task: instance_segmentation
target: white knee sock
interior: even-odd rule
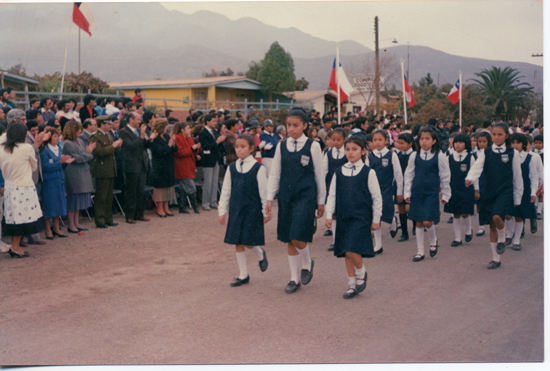
[[[355,268],[355,273],[356,277],[358,277],[363,278],[365,274],[366,270],[364,266],[364,264],[361,269],[359,269]]]
[[[382,246],[382,233],[381,228],[377,228],[379,229],[373,231],[374,237],[374,251],[379,251]]]
[[[497,252],[497,244],[496,242],[492,242],[490,243],[493,257],[492,261],[500,262],[500,256]]]
[[[523,228],[523,221],[519,222],[515,221],[514,236],[513,240],[513,244],[520,244],[520,239]]]
[[[505,228],[501,229],[497,229],[498,237],[498,243],[504,243],[506,238]]]
[[[331,227],[333,239],[333,244],[335,244],[336,227],[336,220],[333,220],[332,223],[332,229]]]
[[[455,237],[454,240],[457,241],[462,241],[462,218],[458,217],[453,219],[453,224]]]
[[[254,246],[251,250],[256,256],[258,260],[259,261],[263,260],[263,250],[258,246]]]
[[[514,227],[515,229],[514,223],[515,223],[513,218],[509,220],[505,220],[505,226],[507,231],[506,236],[506,238],[512,238],[514,233]]]
[[[300,283],[300,271],[301,267],[300,260],[300,256],[298,255],[288,255],[289,264],[290,268],[290,272],[291,276],[290,280],[296,282],[296,283]]]
[[[246,256],[246,252],[236,252],[236,256],[238,265],[240,272],[239,278],[241,279],[245,279],[248,275],[247,266]]]
[[[348,283],[350,288],[354,288],[355,290],[356,286],[356,277],[354,276],[352,277],[348,277]]]
[[[538,202],[537,205],[537,211],[538,213],[542,213],[543,206],[543,202],[540,202],[536,201]]]
[[[424,256],[424,227],[419,227],[421,228],[416,227],[416,235],[418,254]]]
[[[466,217],[468,218],[463,218],[464,231],[466,235],[470,235],[473,234],[471,216]]]
[[[301,269],[305,269],[310,270],[311,268],[311,260],[309,248],[309,244],[306,244],[306,247],[303,249],[297,249],[298,252],[301,259]]]
[[[427,228],[428,235],[430,243],[431,246],[435,246],[437,243],[437,238],[436,233],[435,224],[431,224],[433,225],[429,228]]]

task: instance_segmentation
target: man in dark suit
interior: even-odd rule
[[[98,115],[96,111],[94,110],[95,102],[95,96],[89,94],[85,96],[83,101],[84,105],[79,111],[80,117],[81,122],[84,122],[86,119],[91,118],[95,119]]]
[[[90,143],[97,143],[93,153],[95,159],[92,171],[92,175],[95,179],[96,183],[96,189],[94,203],[94,210],[96,227],[101,228],[107,228],[107,226],[115,226],[119,224],[113,222],[112,212],[113,192],[114,180],[117,174],[115,154],[121,151],[122,139],[114,141],[109,133],[112,123],[111,116],[99,116],[97,120],[99,127],[98,131],[90,138]]]
[[[79,137],[83,142],[85,146],[89,146],[91,136],[97,131],[97,124],[95,119],[90,118],[83,121],[83,130],[80,136]]]
[[[217,125],[217,116],[214,114],[209,114],[205,116],[205,126],[199,133],[199,141],[203,150],[201,162],[203,169],[204,180],[203,185],[202,204],[203,210],[209,211],[212,208],[217,209],[218,184],[219,170],[219,161],[221,157],[221,154],[218,147],[218,144],[224,141],[226,137],[225,135],[220,136],[218,132],[215,129]]]
[[[126,222],[130,224],[135,224],[136,220],[149,221],[149,219],[144,217],[144,213],[145,209],[144,200],[145,187],[149,162],[146,149],[150,147],[151,142],[149,139],[153,139],[158,135],[155,131],[149,138],[146,133],[147,126],[143,124],[140,115],[135,112],[129,112],[124,116],[128,124],[119,130],[119,135],[123,142],[122,146],[123,166],[125,177],[125,206]]]

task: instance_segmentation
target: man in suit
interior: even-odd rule
[[[98,115],[96,111],[94,110],[95,102],[95,96],[89,94],[85,96],[83,101],[84,105],[79,111],[81,123],[82,122],[89,118],[95,119]]]
[[[80,136],[79,137],[83,142],[85,146],[89,146],[91,136],[97,131],[97,123],[95,119],[87,118],[89,119],[84,120],[83,123],[83,130]]]
[[[203,150],[201,162],[203,169],[204,178],[203,183],[202,206],[204,210],[208,211],[212,208],[217,209],[218,184],[219,170],[219,162],[221,155],[218,146],[218,144],[224,141],[227,135],[220,136],[218,132],[215,129],[217,125],[217,116],[214,114],[209,114],[205,116],[205,126],[199,133],[199,141]]]
[[[123,166],[125,178],[125,206],[126,222],[130,224],[135,224],[136,220],[149,221],[144,215],[145,208],[144,201],[145,186],[149,164],[147,150],[150,146],[151,142],[149,139],[153,139],[158,135],[155,131],[149,138],[146,133],[147,126],[142,123],[141,116],[135,112],[129,112],[124,116],[128,124],[119,130],[120,137],[123,141],[122,148],[123,162]]]
[[[96,185],[96,189],[94,203],[94,210],[96,227],[101,228],[107,228],[107,226],[115,226],[119,224],[113,222],[112,212],[113,192],[114,180],[117,174],[115,154],[120,152],[123,141],[121,138],[115,142],[109,133],[112,123],[111,116],[98,116],[97,120],[99,125],[99,129],[90,139],[90,143],[96,143],[96,148],[92,151],[95,158],[92,171],[92,175],[95,179]]]

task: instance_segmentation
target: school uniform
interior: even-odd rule
[[[536,150],[535,148],[534,152],[538,154],[540,157],[543,164],[543,159],[544,149],[540,150]]]
[[[405,174],[404,199],[410,198],[410,206],[408,216],[409,220],[420,221],[427,221],[438,223],[440,219],[439,196],[439,189],[441,185],[441,196],[442,200],[447,202],[451,196],[450,179],[450,172],[447,160],[444,154],[440,152],[435,153],[421,149],[420,152],[411,153]]]
[[[484,225],[488,224],[494,215],[499,215],[503,221],[509,210],[515,205],[520,205],[523,192],[523,183],[520,158],[517,151],[513,149],[506,149],[506,145],[498,146],[494,144],[490,147],[486,148],[482,151],[478,152],[478,159],[468,173],[466,180],[474,181],[478,179],[483,171],[485,175],[486,181],[481,191],[480,201],[479,224]]]
[[[456,215],[458,214],[465,215],[465,214],[474,215],[475,195],[475,191],[479,191],[479,185],[477,181],[467,188],[465,184],[465,179],[470,169],[475,163],[474,155],[464,150],[460,153],[454,151],[453,154],[448,156],[448,162],[451,175],[450,183],[452,196],[444,207],[444,212]]]
[[[220,216],[228,214],[228,222],[224,242],[228,244],[252,246],[265,245],[264,230],[264,216],[268,216],[265,211],[267,182],[266,169],[250,155],[243,160],[240,159],[230,165],[228,170],[225,175],[218,211]]]
[[[394,151],[390,151],[384,147],[381,151],[374,149],[367,159],[367,165],[375,171],[379,182],[383,200],[383,210],[381,220],[382,222],[391,223],[394,217],[395,212],[393,196],[395,192],[393,187],[394,181],[397,187],[396,193],[400,196],[403,195],[403,175],[398,157]]]
[[[338,224],[336,228],[334,252],[335,257],[344,257],[346,252],[351,252],[359,254],[363,257],[371,257],[375,255],[371,233],[371,223],[379,224],[382,213],[382,196],[378,180],[375,171],[360,160],[354,163],[348,162],[336,170],[332,178],[326,207],[327,219],[331,219],[338,208]]]
[[[319,205],[325,205],[326,188],[322,163],[323,157],[319,143],[303,135],[296,140],[291,137],[277,146],[267,187],[267,199],[272,201],[278,192],[278,214],[277,239],[285,243],[295,240],[306,242],[311,242],[315,229],[315,211]]]
[[[347,159],[345,155],[345,150],[343,145],[339,150],[335,147],[327,149],[323,157],[323,171],[325,175],[325,180],[326,190],[330,189],[330,183],[332,180],[335,170],[347,163]],[[327,196],[328,198],[328,191]]]
[[[521,170],[523,185],[523,192],[519,206],[514,206],[507,215],[510,215],[518,218],[527,219],[536,219],[536,209],[535,204],[531,202],[531,197],[536,195],[539,184],[539,176],[537,172],[537,167],[536,163],[533,159],[533,155],[525,151],[514,154],[521,160]]]
[[[403,176],[403,180],[402,183],[404,188],[404,176],[408,163],[410,156],[413,151],[412,147],[408,149],[410,150],[404,151],[397,151],[397,156],[400,164],[401,170]],[[407,205],[407,203],[404,198],[400,204],[395,198],[395,204],[400,205]],[[397,185],[395,188],[395,196],[397,196]]]

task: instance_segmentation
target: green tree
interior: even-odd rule
[[[224,71],[221,71],[219,72],[219,76],[232,76],[234,75],[234,71],[232,70],[230,69],[232,68],[228,68]]]
[[[491,70],[485,69],[475,75],[480,79],[472,79],[484,94],[487,103],[492,106],[493,118],[500,120],[510,120],[513,116],[514,111],[524,106],[526,97],[534,89],[527,83],[520,83],[519,81],[524,76],[518,76],[520,72],[510,67],[502,69],[493,66]]]
[[[246,77],[253,80],[257,80],[257,77],[261,66],[261,62],[251,61],[249,64],[249,69],[245,74]]]
[[[297,91],[303,91],[307,89],[309,85],[309,83],[303,76],[300,80],[296,80],[294,90]]]
[[[270,95],[294,90],[296,82],[296,78],[294,72],[294,63],[291,54],[282,48],[276,40],[270,47],[261,63],[261,66],[256,79],[261,83],[261,89],[264,94],[270,94]]]
[[[109,87],[108,83],[94,76],[89,72],[84,71],[80,74],[73,73],[69,74],[65,74],[65,78],[63,92],[87,93],[89,89],[92,93],[101,94],[116,94],[115,90]],[[58,92],[61,86],[62,76],[60,72],[55,72],[54,74],[41,76],[35,74],[33,78],[39,80],[39,84],[36,86],[30,86],[29,90],[33,91],[48,92]]]

